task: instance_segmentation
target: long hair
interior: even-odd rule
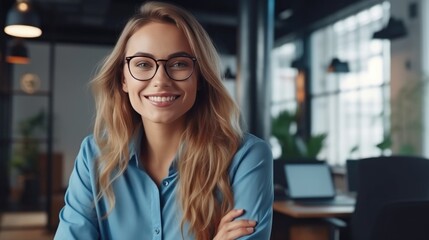
[[[228,172],[231,161],[242,140],[238,107],[228,93],[223,84],[219,64],[219,57],[207,33],[191,14],[179,7],[170,4],[157,2],[147,2],[141,7],[139,12],[129,20],[122,32],[112,52],[104,61],[97,75],[92,81],[92,85],[96,103],[96,116],[94,130],[94,135],[100,150],[100,155],[97,162],[97,174],[98,200],[104,197],[109,201],[109,213],[115,206],[115,197],[111,186],[113,181],[126,170],[129,157],[129,144],[142,125],[140,116],[133,109],[126,94],[122,90],[123,70],[126,46],[130,37],[144,25],[150,22],[160,22],[173,24],[183,31],[197,60],[199,73],[199,87],[195,104],[188,112],[185,129],[181,137],[180,148],[178,154],[178,197],[183,214],[181,224],[182,234],[186,223],[189,231],[199,240],[213,239],[222,216],[232,209],[234,202]]]

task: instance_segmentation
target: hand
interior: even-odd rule
[[[221,220],[220,224],[219,224],[217,233],[213,240],[233,240],[238,238],[244,236],[248,235],[254,232],[254,228],[256,225],[256,221],[243,219],[237,220],[233,220],[240,216],[244,213],[244,209],[233,209],[224,216]]]

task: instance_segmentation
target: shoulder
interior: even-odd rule
[[[257,165],[272,165],[272,153],[271,148],[266,141],[249,133],[245,133],[243,137],[242,143],[234,156],[231,165],[231,170],[233,171],[240,167],[244,164],[247,167],[251,167]]]
[[[76,161],[77,164],[82,163],[86,165],[91,162],[91,166],[99,154],[99,149],[94,137],[91,133],[90,135],[88,135],[82,140],[79,151]]]
[[[99,153],[99,149],[96,142],[94,137],[93,134],[90,134],[83,138],[80,148],[80,151],[84,151],[85,153],[93,155],[97,155]]]
[[[236,156],[240,157],[240,156],[249,152],[260,153],[267,154],[271,156],[271,149],[267,142],[260,138],[256,136],[249,133],[245,133],[247,134],[244,134],[242,142],[238,150],[237,151]]]
[[[262,139],[250,133],[245,133],[243,136],[243,138],[242,145],[258,143],[263,143],[267,144],[265,143],[267,142]]]

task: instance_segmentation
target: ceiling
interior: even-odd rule
[[[127,20],[135,11],[142,2],[135,0],[30,0],[40,14],[42,19],[43,35],[38,39],[49,41],[54,40],[58,42],[100,44],[114,44],[122,28]],[[234,54],[236,49],[239,6],[240,0],[217,0],[213,1],[193,0],[169,0],[184,7],[193,13],[206,29],[221,52]],[[311,24],[341,9],[362,0],[275,0],[275,39],[305,28]],[[12,6],[15,0],[2,0],[7,10]],[[283,20],[281,16],[289,13],[293,14]]]

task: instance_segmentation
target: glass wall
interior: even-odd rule
[[[311,135],[327,134],[323,150],[319,154],[318,158],[325,159],[332,165],[343,165],[347,159],[381,155],[380,149],[376,146],[383,141],[388,134],[390,125],[390,95],[390,46],[389,41],[385,40],[372,39],[373,33],[381,29],[389,19],[390,5],[387,1],[373,6],[316,31],[310,37],[311,56],[310,61],[310,70]],[[297,110],[298,105],[299,71],[291,67],[292,61],[301,55],[299,42],[293,42],[282,45],[274,50],[272,56],[272,64],[273,68],[271,116],[275,117],[282,111],[287,110],[293,112]],[[334,57],[348,63],[349,72],[327,72],[328,66]],[[276,157],[278,145],[273,139],[273,150]]]
[[[376,146],[384,140],[384,136],[388,134],[389,124],[389,86],[390,46],[388,41],[384,40],[372,39],[373,33],[381,29],[388,20],[390,4],[386,3],[376,5],[313,33],[311,37],[312,61],[312,81],[311,85],[312,117],[311,123],[313,134],[324,133],[328,134],[325,146],[319,157],[334,165],[343,165],[347,159],[381,155],[380,149]],[[334,57],[348,63],[349,72],[327,72],[328,65]]]
[[[297,108],[296,91],[296,79],[298,74],[297,70],[291,67],[292,62],[296,58],[298,50],[297,48],[297,44],[293,43],[287,43],[273,50],[272,57],[272,74],[271,107],[271,117],[276,117],[283,111],[295,112]],[[281,154],[281,148],[276,138],[272,137],[270,140],[272,147],[274,159],[279,158]]]
[[[272,84],[272,92],[271,114],[273,117],[277,116],[280,112],[285,110],[294,111],[296,110],[296,82],[297,70],[291,67],[292,61],[296,58],[297,52],[297,44],[293,43],[287,43],[273,50],[272,57],[272,75],[273,79]]]

